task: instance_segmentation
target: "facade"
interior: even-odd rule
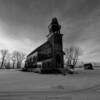
[[[47,41],[43,44],[30,53],[27,57],[25,64],[25,68],[31,70],[35,70],[33,69],[39,68],[41,72],[42,71],[45,71],[58,70],[62,69],[64,66],[63,55],[64,55],[63,51],[63,47],[62,38],[63,34],[60,33],[61,26],[59,24],[57,20],[57,18],[53,18],[52,21],[48,27],[49,31],[49,34],[47,36]]]

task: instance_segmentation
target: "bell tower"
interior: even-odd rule
[[[48,25],[49,33],[47,36],[47,38],[52,47],[52,51],[53,65],[57,68],[63,68],[64,66],[63,55],[64,55],[63,51],[63,47],[62,38],[63,34],[60,33],[61,27],[61,25],[59,25],[57,18],[53,18],[49,26]]]

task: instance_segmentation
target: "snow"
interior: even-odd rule
[[[35,99],[31,99],[34,97],[31,95],[32,98],[30,99],[30,95],[28,95],[28,92],[43,91],[49,91],[53,92],[57,91],[61,94],[59,98],[61,98],[62,96],[62,100],[63,100],[68,97],[69,99],[67,100],[98,100],[97,97],[100,99],[99,93],[100,91],[100,69],[91,70],[75,69],[76,73],[71,75],[69,74],[68,74],[65,76],[64,76],[60,74],[41,74],[30,72],[23,72],[16,70],[0,70],[0,95],[5,95],[1,93],[5,92],[12,93],[12,94],[13,96],[13,91],[14,92],[19,94],[25,92],[27,94],[26,98],[22,97],[19,98],[22,100],[35,100]],[[51,96],[50,97],[48,100],[54,99],[57,100],[61,100],[61,99],[56,99]],[[18,100],[14,98],[14,96],[11,97],[10,100]],[[63,94],[63,92],[65,93],[66,91],[67,95]],[[40,100],[44,100],[46,99],[42,99]],[[90,97],[92,96],[93,98]],[[84,96],[85,94],[85,98]],[[35,97],[37,98],[39,97]],[[7,98],[6,100],[8,100]],[[22,99],[23,98],[25,99]],[[37,100],[39,99],[36,99]]]

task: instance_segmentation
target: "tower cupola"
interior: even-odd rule
[[[49,33],[60,33],[61,28],[61,24],[60,26],[56,17],[54,18],[53,18],[49,26],[48,25]]]

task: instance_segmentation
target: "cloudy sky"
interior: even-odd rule
[[[52,18],[53,17],[57,17],[59,21],[59,22],[62,26],[61,32],[64,34],[63,40],[64,48],[73,45],[81,47],[83,51],[83,55],[80,58],[85,61],[100,61],[100,0],[0,0],[0,49],[5,48],[9,49],[10,51],[17,50],[23,51],[27,53],[27,54],[41,44],[46,41],[46,36],[48,33],[48,26]]]

